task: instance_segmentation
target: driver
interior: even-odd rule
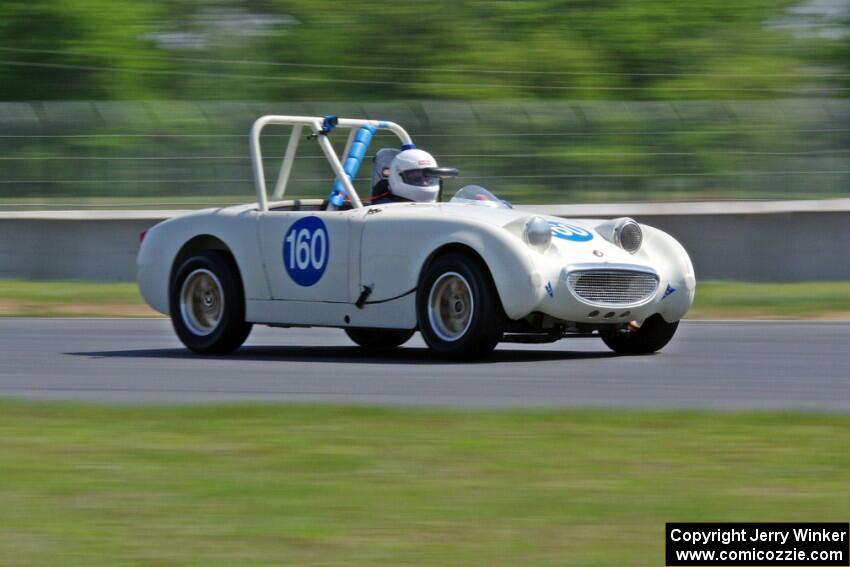
[[[440,178],[432,175],[426,175],[426,169],[437,169],[438,165],[433,156],[427,152],[417,149],[407,149],[397,154],[389,165],[389,171],[384,173],[385,178],[377,183],[370,199],[370,204],[384,204],[396,202],[435,202],[438,198],[440,187]]]

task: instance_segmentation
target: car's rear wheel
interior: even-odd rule
[[[351,340],[363,348],[371,350],[387,350],[395,348],[405,343],[411,338],[415,331],[411,330],[375,329],[357,329],[349,328],[344,330]]]
[[[486,355],[495,348],[502,336],[504,315],[496,290],[485,268],[477,261],[463,254],[451,253],[438,258],[425,270],[417,292],[417,311],[419,326],[423,338],[430,348],[442,356],[454,359],[472,359]]]
[[[619,354],[632,355],[649,354],[657,351],[664,347],[673,337],[680,322],[667,323],[660,315],[656,314],[647,319],[636,329],[601,335],[602,339],[607,346]]]
[[[230,256],[218,251],[203,251],[188,257],[176,270],[170,285],[170,310],[173,327],[183,344],[192,351],[204,354],[223,354],[237,349],[243,344],[251,330],[251,324],[245,322],[245,304],[243,287],[235,264]]]

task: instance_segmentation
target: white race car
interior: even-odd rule
[[[363,205],[352,183],[375,130],[394,132],[406,148],[414,145],[406,130],[392,122],[329,117],[265,116],[255,122],[249,136],[257,203],[198,211],[164,221],[146,232],[138,257],[138,282],[145,301],[158,311],[171,316],[176,334],[189,349],[201,353],[224,353],[239,348],[255,324],[285,327],[341,327],[355,343],[367,348],[393,348],[406,342],[417,329],[431,349],[448,358],[473,358],[489,353],[499,342],[548,342],[571,336],[598,336],[614,351],[627,354],[651,353],[667,344],[694,299],[695,279],[692,264],[683,247],[671,236],[627,218],[608,220],[578,220],[531,214],[513,208],[479,186],[464,186],[449,202]],[[282,200],[304,129],[325,154],[336,179],[328,199]],[[272,195],[268,196],[259,137],[266,125],[290,125],[291,134]],[[333,129],[351,130],[341,161],[327,138]]]

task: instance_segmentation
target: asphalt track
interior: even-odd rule
[[[639,357],[614,356],[598,339],[572,339],[546,345],[502,345],[486,362],[459,364],[436,361],[417,334],[406,346],[383,356],[367,355],[349,342],[342,331],[331,329],[281,329],[255,328],[245,347],[231,356],[210,358],[191,354],[180,346],[167,320],[0,318],[0,397],[130,403],[188,403],[212,401],[280,401],[466,407],[618,407],[768,409],[780,408],[831,411],[850,411],[850,323],[766,322],[685,322],[668,348],[655,355]]]

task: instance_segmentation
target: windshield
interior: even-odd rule
[[[513,208],[509,202],[500,199],[488,190],[480,186],[474,185],[467,185],[459,190],[452,198],[449,202],[454,203],[465,204],[498,208]]]

